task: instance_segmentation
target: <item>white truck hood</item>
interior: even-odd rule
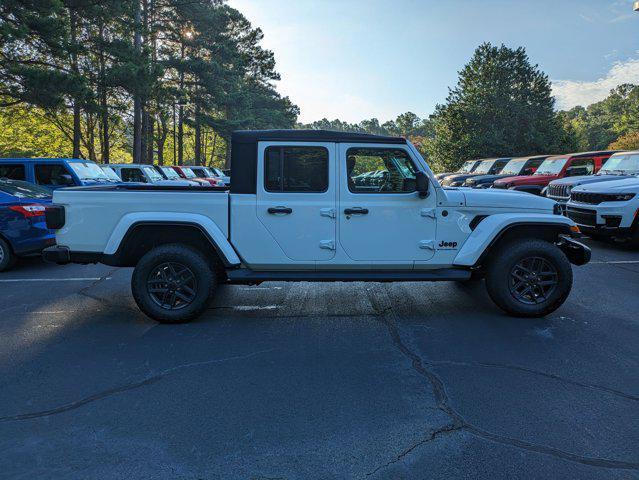
[[[505,208],[519,210],[542,210],[552,212],[555,202],[549,199],[528,193],[513,190],[491,189],[464,189],[459,190],[464,194],[466,201],[466,206],[471,207]]]
[[[639,193],[639,178],[634,177],[624,179],[591,184],[577,187],[572,191],[577,192],[604,193],[615,193],[620,192]]]
[[[614,175],[608,174],[606,175],[593,175],[572,177],[568,177],[551,182],[551,185],[569,185],[573,187],[573,188],[580,185],[592,184],[595,183],[612,181],[629,178],[637,178],[630,175]]]

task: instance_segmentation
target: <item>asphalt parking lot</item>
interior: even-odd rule
[[[557,478],[639,478],[639,253],[589,242],[593,247],[593,263],[575,270],[575,287],[569,301],[550,317],[537,320],[511,319],[500,312],[487,297],[483,285],[358,283],[354,284],[266,283],[256,287],[223,286],[207,314],[191,325],[160,326],[139,313],[129,294],[130,270],[98,266],[52,266],[33,259],[0,276],[0,478],[322,479]]]

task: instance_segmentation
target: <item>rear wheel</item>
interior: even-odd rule
[[[15,264],[16,258],[10,247],[7,242],[0,238],[0,272],[8,270]]]
[[[571,291],[573,278],[571,264],[563,252],[554,244],[540,240],[533,239],[529,240],[517,240],[504,244],[487,267],[486,284],[489,295],[496,304],[510,315],[524,317],[540,317],[553,312],[563,304]]]
[[[140,310],[150,317],[162,323],[184,323],[198,317],[207,307],[217,284],[216,276],[206,258],[197,250],[187,246],[176,244],[170,244],[155,248],[142,257],[134,270],[131,283],[133,296]]]

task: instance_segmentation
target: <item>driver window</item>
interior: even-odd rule
[[[571,163],[570,167],[573,171],[577,171],[580,175],[592,175],[594,172],[594,160],[590,158],[585,158],[583,159],[576,159]]]
[[[57,164],[50,164],[46,165],[35,165],[34,170],[37,184],[49,186],[69,186],[72,182],[72,177],[63,165]]]
[[[385,148],[350,148],[346,155],[346,166],[348,185],[349,190],[353,193],[408,193],[416,191],[416,169],[407,152],[401,149]]]
[[[123,182],[133,182],[146,183],[146,178],[140,169],[136,168],[121,168],[121,175]]]

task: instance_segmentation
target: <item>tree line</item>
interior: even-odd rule
[[[621,149],[639,148],[639,85],[622,85],[613,90],[605,101],[557,113],[549,77],[530,61],[524,48],[511,48],[484,43],[477,48],[443,103],[426,119],[408,111],[385,123],[373,118],[354,123],[324,119],[307,124],[296,123],[299,110],[288,98],[279,95],[272,84],[279,79],[273,53],[259,46],[264,35],[238,11],[218,0],[6,0],[0,4],[0,156],[71,156],[105,162],[122,162],[229,165],[229,138],[232,130],[250,128],[308,128],[359,132],[409,137],[439,171],[454,169],[466,159],[616,148]]]
[[[401,135],[411,139],[437,170],[454,170],[466,159],[560,153],[607,149],[639,149],[639,85],[622,85],[612,90],[606,99],[586,107],[579,106],[567,111],[556,111],[551,82],[546,74],[530,62],[524,48],[511,48],[484,43],[477,48],[470,60],[459,73],[458,82],[449,92],[445,102],[437,106],[433,114],[423,120],[410,111],[382,124],[375,118],[352,124],[338,120],[323,120],[304,125],[299,124],[298,128],[327,128],[348,131],[390,135]]]
[[[58,154],[104,162],[117,161],[219,164],[228,157],[228,141],[233,130],[244,128],[291,128],[295,123],[300,110],[287,98],[279,95],[272,84],[278,79],[273,53],[260,47],[263,34],[240,13],[220,0],[4,0],[0,6],[0,126],[8,128],[0,137],[0,153],[27,153],[38,148],[42,133]],[[22,142],[19,133],[32,142]]]

